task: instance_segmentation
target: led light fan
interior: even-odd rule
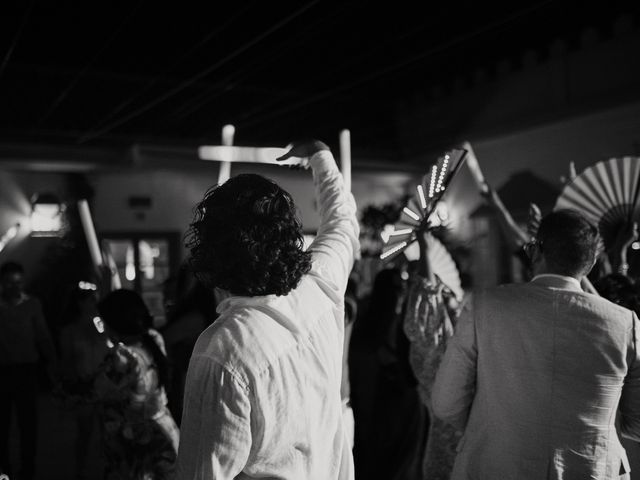
[[[455,149],[447,152],[436,161],[428,174],[423,177],[422,184],[417,186],[417,192],[409,201],[402,211],[401,216],[387,240],[387,247],[380,256],[381,259],[388,259],[400,253],[416,240],[417,231],[421,229],[423,223],[427,221],[435,209],[450,183],[462,166],[467,151],[463,149]]]
[[[640,157],[631,157],[627,156],[599,162],[583,171],[564,187],[553,210],[564,209],[572,209],[580,211],[590,221],[598,227],[605,246],[610,247],[621,227],[640,219],[640,210],[638,206],[640,191]]]
[[[464,293],[461,284],[459,272],[453,259],[443,244],[436,238],[432,234],[427,235],[428,257],[431,268],[433,272],[440,280],[445,285],[452,291],[458,300],[462,299]],[[419,247],[416,241],[403,251],[408,260],[419,260]]]

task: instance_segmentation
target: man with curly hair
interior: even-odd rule
[[[191,226],[189,243],[192,265],[200,280],[227,297],[218,306],[219,317],[200,337],[196,343],[187,374],[177,477],[182,480],[213,480],[252,478],[307,479],[353,479],[353,460],[348,438],[344,429],[340,396],[344,327],[344,294],[354,258],[359,252],[356,206],[352,195],[345,190],[342,178],[329,148],[322,142],[315,140],[296,144],[281,159],[295,157],[303,159],[301,165],[312,169],[321,222],[316,238],[307,251],[303,251],[302,228],[291,196],[275,183],[258,175],[239,175],[209,191],[196,209],[196,217]]]

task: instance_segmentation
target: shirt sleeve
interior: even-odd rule
[[[52,364],[56,362],[56,354],[55,347],[45,320],[41,304],[37,299],[33,299],[34,305],[33,318],[33,322],[37,347],[40,354],[47,363]]]
[[[187,375],[178,460],[178,480],[231,480],[241,473],[248,460],[251,446],[250,412],[251,413],[248,389],[239,378],[209,358],[202,356],[194,356],[191,361]]]
[[[620,428],[622,435],[635,441],[640,441],[640,337],[640,323],[635,313],[632,313],[632,344],[629,349],[630,353],[630,363],[623,387],[620,403]]]
[[[330,282],[340,296],[345,292],[349,275],[353,266],[354,259],[359,256],[359,227],[356,214],[356,205],[353,195],[345,189],[343,179],[331,152],[324,150],[312,156],[310,160],[321,220],[321,224],[316,237],[309,248],[313,259],[313,272],[325,280]]]
[[[477,342],[475,320],[474,316],[477,306],[468,305],[461,314],[456,325],[456,330],[448,346],[436,375],[432,393],[432,408],[435,416],[461,430],[465,427],[475,393],[477,366]]]

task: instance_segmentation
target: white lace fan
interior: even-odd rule
[[[458,269],[452,257],[443,244],[436,238],[432,234],[427,234],[428,257],[431,268],[434,273],[440,280],[445,285],[452,291],[458,300],[462,299],[464,293],[462,287]],[[403,251],[408,260],[418,260],[420,255],[418,243],[415,242]]]
[[[578,175],[564,187],[553,210],[564,209],[572,209],[580,211],[590,221],[598,227],[604,243],[606,247],[610,246],[621,227],[640,218],[640,210],[638,206],[640,191],[640,157],[632,157],[628,156],[599,162],[588,168]]]

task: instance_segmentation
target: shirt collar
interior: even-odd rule
[[[582,291],[581,284],[579,280],[573,277],[549,273],[541,274],[534,276],[531,282],[534,283],[542,284],[546,286],[558,288],[569,288],[567,289]]]

